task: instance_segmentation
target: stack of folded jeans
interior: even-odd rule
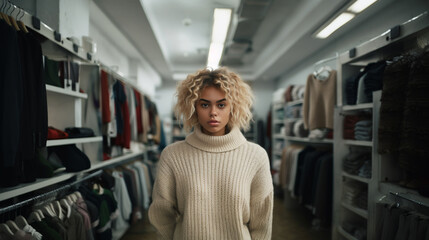
[[[354,136],[356,140],[371,141],[372,139],[372,120],[360,120],[362,121],[358,121],[355,125],[354,132]]]

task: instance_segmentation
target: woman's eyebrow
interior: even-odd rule
[[[226,98],[224,98],[215,102],[217,103],[221,102],[226,101]],[[202,99],[201,97],[200,101],[202,101],[210,103],[210,101],[205,99]]]

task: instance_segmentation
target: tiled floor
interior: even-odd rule
[[[318,230],[312,229],[311,224],[312,217],[309,211],[301,206],[296,204],[285,204],[283,199],[275,198],[274,206],[273,225],[273,231],[272,240],[326,240],[330,239],[330,231],[326,229]],[[121,240],[149,240],[156,239],[156,234],[154,228],[150,225],[146,215],[146,218],[130,227]]]

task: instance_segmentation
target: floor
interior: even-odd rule
[[[330,230],[325,229],[313,230],[311,224],[312,220],[312,216],[309,210],[305,209],[301,206],[296,204],[286,204],[283,198],[276,197],[274,201],[273,229],[272,240],[330,240]],[[122,240],[142,240],[147,239],[149,240],[156,239],[156,234],[154,229],[150,224],[146,217],[138,223],[131,226],[121,239]]]

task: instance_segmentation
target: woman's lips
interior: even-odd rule
[[[219,125],[219,122],[217,121],[210,121],[207,123],[211,126],[215,126]]]

